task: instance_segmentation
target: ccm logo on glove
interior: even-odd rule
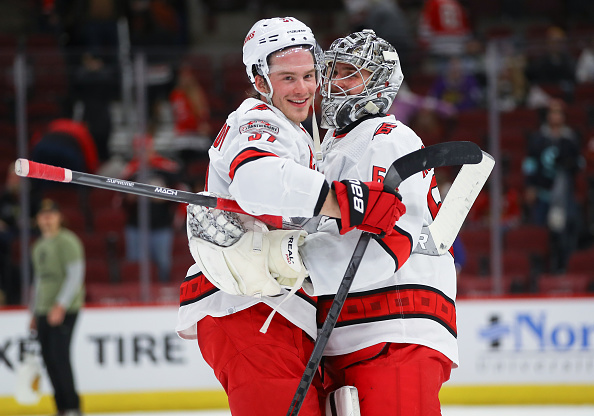
[[[344,234],[354,228],[382,236],[391,234],[395,223],[406,211],[405,205],[401,201],[400,194],[378,182],[362,182],[358,180],[350,179],[341,181],[334,181],[332,186],[335,191],[341,214],[341,225],[340,234]]]

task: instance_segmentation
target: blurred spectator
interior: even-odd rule
[[[528,84],[525,76],[526,58],[521,52],[509,49],[504,52],[504,56],[502,62],[502,66],[498,74],[498,99],[500,111],[511,111],[525,104],[528,91]]]
[[[70,12],[76,20],[76,29],[78,37],[77,42],[87,51],[95,57],[110,65],[115,64],[117,60],[117,50],[119,42],[118,33],[118,19],[126,14],[126,2],[114,0],[72,0],[70,7]]]
[[[150,215],[149,219],[150,233],[149,243],[150,255],[157,265],[160,281],[165,282],[169,280],[171,266],[175,216],[178,203],[155,198],[149,198]],[[137,154],[140,146],[145,146],[147,162],[147,170],[146,183],[160,187],[175,188],[179,186],[178,181],[180,170],[180,166],[174,161],[161,156],[154,151],[151,139],[136,141]],[[115,201],[122,204],[127,216],[125,231],[126,247],[126,260],[131,261],[138,261],[140,256],[140,236],[138,212],[138,196],[130,194],[118,194],[119,201]],[[140,155],[137,155],[128,163],[122,174],[122,179],[137,181],[140,167]]]
[[[8,168],[7,176],[5,186],[0,195],[0,290],[3,294],[5,304],[15,305],[20,303],[20,282],[19,269],[16,263],[19,260],[13,258],[12,245],[19,233],[19,226],[20,204],[19,198],[20,184],[20,179],[16,174],[14,170],[14,163],[11,163]]]
[[[118,77],[117,68],[113,65],[107,65],[102,58],[91,53],[84,53],[80,65],[75,74],[74,85],[74,99],[79,100],[82,105],[82,116],[96,145],[99,160],[103,163],[110,158],[109,144],[112,128],[112,123],[110,109],[110,102],[118,97]]]
[[[70,119],[62,118],[50,122],[45,131],[38,142],[33,145],[31,156],[31,160],[83,172],[94,173],[97,169],[99,163],[96,146],[94,140],[85,124]]]
[[[131,0],[129,15],[130,39],[133,53],[144,52],[147,66],[146,75],[149,120],[157,119],[158,106],[160,102],[168,100],[169,94],[173,87],[175,75],[174,70],[175,61],[183,51],[181,49],[181,39],[185,38],[182,34],[182,27],[179,23],[182,19],[174,1],[160,0]]]
[[[401,86],[391,108],[387,113],[394,114],[397,119],[408,125],[418,112],[422,110],[429,110],[434,112],[443,117],[449,117],[454,116],[457,112],[456,107],[450,103],[435,98],[431,96],[423,96],[412,92],[405,80]]]
[[[83,304],[85,295],[84,279],[85,275],[85,256],[83,244],[76,235],[62,226],[62,215],[57,204],[48,198],[42,201],[36,217],[41,236],[35,243],[31,252],[34,276],[33,294],[30,305],[32,316],[29,326],[31,330],[36,330],[47,372],[54,390],[54,400],[59,415],[68,416],[81,416],[80,399],[76,387],[71,364],[70,346],[79,311]]]
[[[529,138],[526,157],[523,163],[523,169],[526,180],[526,186],[524,198],[528,211],[529,219],[532,223],[547,226],[550,232],[550,251],[551,257],[550,272],[555,273],[563,273],[566,269],[571,253],[575,248],[580,230],[580,214],[575,195],[575,176],[583,166],[584,160],[580,152],[579,140],[575,132],[565,123],[564,103],[559,100],[551,100],[545,121],[537,132]]]
[[[178,151],[185,167],[196,155],[204,157],[212,143],[210,120],[210,110],[206,94],[193,73],[191,67],[187,65],[182,65],[179,70],[176,86],[168,97],[172,108],[175,127],[175,136],[172,146]]]
[[[409,57],[415,45],[414,39],[408,18],[401,9],[396,0],[343,0],[345,8],[349,17],[350,28],[350,32],[360,31],[364,29],[373,29],[377,35],[393,45],[396,49],[399,55],[404,72],[406,73],[406,69],[409,62]]]
[[[576,79],[578,83],[594,82],[594,36],[589,40],[589,44],[581,51],[577,61],[576,68]]]
[[[432,56],[440,58],[462,55],[465,51],[467,43],[471,38],[471,29],[468,17],[466,12],[461,5],[458,0],[426,0],[422,8],[419,26],[419,38],[421,43]]]
[[[465,71],[461,59],[457,57],[451,57],[448,62],[443,72],[439,74],[432,87],[429,94],[437,99],[442,100],[453,105],[459,110],[466,110],[479,107],[482,101],[483,93],[475,76]]]
[[[575,63],[569,51],[566,36],[564,31],[558,27],[552,26],[547,31],[546,37],[545,52],[529,61],[527,69],[527,77],[530,82],[542,85],[551,85],[559,87],[565,95],[565,98],[571,98],[574,89],[575,79]]]
[[[96,145],[85,124],[70,119],[62,118],[50,122],[41,137],[33,146],[30,159],[37,162],[70,169],[76,171],[91,173],[95,173],[99,164]],[[41,200],[46,189],[59,187],[63,184],[39,179],[32,179],[31,193],[34,200]],[[85,201],[84,195],[89,191],[85,186],[78,187],[80,200]],[[87,206],[83,205],[86,214],[90,213]]]

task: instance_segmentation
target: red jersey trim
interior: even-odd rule
[[[357,324],[397,319],[423,318],[432,320],[440,324],[457,339],[457,334],[455,302],[440,291],[430,286],[418,285],[397,285],[370,291],[356,293],[348,295],[335,327],[344,327]],[[333,300],[333,296],[318,297],[317,323],[319,329],[325,320]]]
[[[245,149],[238,154],[231,163],[230,168],[229,176],[232,181],[234,177],[238,168],[243,165],[251,161],[256,160],[263,157],[270,157],[268,156],[279,157],[275,154],[270,152],[263,151],[254,147],[250,147]]]
[[[180,306],[188,305],[204,299],[207,297],[220,291],[220,290],[206,278],[202,272],[186,277],[180,287]],[[317,305],[317,297],[312,297],[308,295],[301,289],[295,293],[295,295],[312,305],[315,309]]]
[[[207,297],[219,291],[220,290],[207,279],[201,271],[199,273],[186,277],[180,287],[180,306],[183,306],[194,303]]]
[[[412,237],[406,231],[399,227],[395,226],[394,228],[395,232],[392,234],[376,240],[380,245],[394,260],[396,264],[395,271],[399,269],[406,261],[409,258],[412,251]]]

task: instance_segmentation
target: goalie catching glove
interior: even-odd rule
[[[378,182],[362,182],[358,180],[352,180],[334,181],[332,185],[336,195],[341,214],[340,225],[340,235],[344,234],[355,228],[382,236],[391,234],[395,223],[406,211],[405,205],[401,202],[402,198],[399,193]]]
[[[298,246],[302,244],[307,233],[301,230],[278,230],[268,231],[266,225],[252,217],[190,204],[187,209],[187,229],[190,252],[207,279],[222,291],[235,295],[260,297],[282,294],[282,287],[300,286],[308,274],[298,252]]]

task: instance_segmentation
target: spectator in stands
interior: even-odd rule
[[[77,40],[85,50],[90,52],[94,56],[103,61],[107,65],[111,65],[117,63],[117,50],[119,43],[118,26],[118,20],[126,14],[127,2],[123,2],[116,0],[77,0],[74,5],[70,5],[70,9],[71,17],[76,19]]]
[[[31,160],[38,162],[62,167],[84,172],[93,173],[97,170],[99,162],[97,153],[97,149],[94,140],[85,124],[69,119],[61,118],[50,122],[40,140],[34,145],[31,155]]]
[[[12,245],[16,238],[18,238],[19,228],[20,202],[19,203],[20,180],[14,170],[14,163],[11,163],[8,168],[5,186],[0,195],[0,291],[4,296],[4,304],[15,305],[20,304],[20,277],[18,271],[17,259],[13,259]]]
[[[449,103],[431,96],[422,96],[411,91],[406,82],[403,82],[390,109],[387,114],[393,114],[399,121],[410,126],[423,140],[427,144],[431,144],[443,141],[446,134],[446,125],[449,119],[457,113],[456,107]]]
[[[172,146],[178,151],[184,166],[197,156],[205,156],[212,143],[210,120],[210,110],[206,94],[204,90],[196,78],[189,65],[185,64],[179,68],[176,84],[169,97],[169,101],[171,105],[175,127],[175,136]]]
[[[426,0],[422,8],[420,20],[418,28],[421,45],[428,51],[430,55],[438,60],[438,63],[453,56],[460,56],[465,52],[467,43],[471,40],[472,34],[469,19],[466,12],[463,8],[458,0]]]
[[[356,32],[365,29],[373,29],[377,35],[392,44],[398,52],[404,73],[409,63],[410,55],[415,46],[414,38],[409,21],[396,0],[342,0],[348,15],[351,32]]]
[[[118,98],[119,88],[118,74],[115,65],[106,64],[100,56],[87,52],[82,55],[81,63],[75,72],[74,83],[74,98],[82,104],[82,118],[85,122],[95,142],[99,160],[103,163],[109,159],[110,154],[108,145],[112,129],[112,123],[110,109],[110,102]]]
[[[474,75],[466,72],[463,67],[461,59],[457,57],[450,57],[446,67],[436,79],[431,89],[429,94],[439,100],[442,100],[453,105],[460,111],[477,108],[481,105],[483,94],[477,79]]]
[[[561,28],[553,26],[547,29],[545,49],[544,53],[530,60],[527,69],[527,77],[530,82],[545,86],[547,85],[560,88],[566,98],[571,98],[573,93],[575,81],[575,63],[568,49],[567,41],[565,33]]]
[[[62,227],[62,215],[57,204],[48,198],[42,201],[36,219],[42,236],[35,242],[32,251],[32,260],[34,276],[34,291],[31,303],[32,318],[30,322],[30,329],[37,331],[42,355],[54,392],[54,399],[59,416],[81,416],[80,399],[76,387],[70,359],[70,345],[78,313],[84,302],[85,253],[82,243],[74,233]]]
[[[594,82],[594,36],[589,40],[589,44],[581,51],[577,61],[576,68],[576,79],[578,83]]]
[[[391,107],[387,114],[394,114],[398,120],[407,125],[412,122],[412,119],[417,115],[419,111],[427,110],[433,112],[442,117],[449,117],[454,116],[457,112],[456,107],[450,103],[435,98],[431,96],[424,96],[412,92],[405,80],[401,86]]]
[[[50,122],[38,141],[32,148],[30,159],[36,162],[52,165],[88,173],[95,173],[99,164],[97,150],[94,140],[85,124],[71,119],[61,118]],[[62,186],[57,182],[33,179],[31,192],[33,200],[41,200],[46,189]],[[79,191],[79,196],[82,202],[86,202],[85,196],[89,188],[80,186]],[[85,215],[89,213],[88,206],[83,204]]]
[[[166,102],[174,84],[175,73],[174,69],[176,53],[180,52],[181,40],[185,38],[180,25],[182,19],[179,12],[174,6],[174,2],[161,0],[154,0],[150,1],[132,1],[128,18],[130,29],[130,39],[133,53],[140,52],[145,52],[147,69],[146,76],[149,121],[157,119],[157,111],[161,102]]]
[[[562,273],[566,270],[570,256],[576,245],[580,228],[580,216],[575,194],[575,176],[583,166],[584,162],[580,149],[578,136],[565,122],[565,104],[560,100],[552,100],[549,105],[546,119],[538,131],[529,138],[527,151],[523,166],[526,182],[524,199],[531,223],[547,226],[550,232],[550,253],[551,257],[550,272],[555,273]]]
[[[150,234],[149,243],[150,255],[157,265],[159,280],[166,283],[169,279],[171,266],[175,215],[178,204],[173,202],[152,198],[149,201],[150,214],[149,218]],[[176,188],[180,186],[178,182],[180,170],[179,164],[158,154],[154,150],[151,138],[143,140],[137,139],[135,145],[137,154],[127,165],[122,174],[122,179],[137,181],[140,170],[140,150],[143,145],[147,154],[147,168],[146,183],[157,186],[171,188]],[[117,194],[118,202],[122,205],[127,215],[125,231],[126,249],[126,260],[131,261],[138,261],[140,256],[140,235],[138,211],[138,196],[130,194]]]
[[[528,90],[528,83],[525,75],[526,59],[524,55],[509,45],[504,50],[502,62],[502,66],[498,74],[498,99],[500,111],[511,111],[524,105],[526,101]]]

